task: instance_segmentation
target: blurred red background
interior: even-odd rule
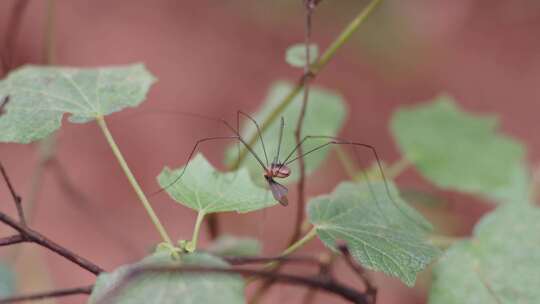
[[[508,1],[480,0],[447,1],[443,0],[387,0],[321,74],[315,83],[341,92],[349,106],[348,120],[341,136],[375,145],[383,158],[391,162],[400,158],[388,128],[389,118],[398,106],[428,100],[443,91],[451,95],[468,111],[497,114],[500,118],[502,130],[526,143],[532,164],[539,158],[540,140],[534,131],[540,110],[540,3],[529,0]],[[55,20],[55,58],[58,65],[93,66],[142,62],[160,79],[136,113],[173,109],[232,119],[237,109],[248,112],[257,110],[272,82],[279,79],[296,80],[300,73],[283,62],[286,47],[303,40],[303,12],[300,0],[248,1],[244,0],[214,1],[141,0],[107,1],[57,0]],[[53,170],[47,170],[34,211],[33,228],[109,270],[122,264],[137,261],[160,240],[95,124],[75,125],[66,123],[58,136],[57,159],[73,184],[87,197],[87,201],[69,196],[59,184]],[[226,132],[219,125],[191,118],[154,115],[135,115],[130,110],[110,116],[110,128],[131,167],[145,190],[156,190],[155,177],[164,165],[180,166],[197,139]],[[92,284],[93,277],[65,260],[34,246],[24,244],[24,254],[19,256],[17,268],[20,292]],[[248,215],[228,214],[222,217],[222,230],[228,233],[263,238],[265,254],[277,254],[286,243],[294,221],[294,208],[274,208]],[[31,1],[25,14],[16,44],[15,64],[41,63],[46,1]],[[323,49],[368,1],[322,1],[314,17],[313,38]],[[1,144],[0,155],[22,197],[28,198],[38,157],[37,145]],[[449,203],[443,208],[454,216],[434,217],[452,233],[466,234],[487,205],[462,195],[443,193]],[[195,218],[194,212],[175,204],[165,194],[152,199],[155,209],[174,238],[190,238]],[[409,289],[394,279],[377,274],[381,303],[425,303],[429,279],[423,277],[415,289]],[[309,180],[308,193],[313,195],[330,191],[344,174],[334,158]],[[305,290],[278,285],[264,303],[300,303]],[[13,0],[0,3],[0,40],[4,41]],[[220,166],[225,146],[221,143],[207,145],[203,150],[213,163]],[[398,180],[402,186],[417,186],[434,192],[411,170]],[[0,194],[3,211],[15,212],[3,185]],[[316,303],[343,303],[340,299],[318,294]],[[322,251],[322,245],[315,240],[304,251],[315,253]],[[346,281],[353,278],[341,264],[335,272]],[[62,299],[58,303],[84,303],[85,296]],[[208,243],[203,230],[202,245]],[[11,232],[1,226],[2,233],[7,235]],[[2,247],[4,256],[12,254]]]

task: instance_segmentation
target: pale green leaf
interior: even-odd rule
[[[325,245],[334,249],[337,241],[341,240],[346,242],[353,257],[365,267],[397,277],[409,286],[414,285],[417,273],[422,271],[440,252],[426,241],[426,233],[431,230],[431,225],[418,213],[400,199],[394,186],[390,184],[392,199],[390,199],[383,182],[371,183],[371,188],[365,183],[354,183],[346,182],[341,184],[329,195],[318,197],[309,202],[308,209],[309,220],[315,227],[318,235]]]
[[[262,249],[261,243],[257,240],[252,238],[238,237],[227,235],[222,235],[215,240],[207,249],[207,251],[215,255],[220,256],[255,256],[260,254]]]
[[[70,114],[69,121],[76,123],[82,123],[90,121],[99,116],[107,115],[127,107],[135,107],[144,100],[150,87],[156,80],[146,69],[142,64],[98,68],[78,68],[35,66],[31,65],[25,66],[10,73],[7,78],[0,81],[0,97],[10,95],[10,101],[6,107],[6,114],[0,117],[0,141],[26,143],[40,139],[45,137],[60,127],[64,114]]]
[[[293,45],[289,47],[286,51],[285,59],[288,64],[294,67],[304,67],[306,63],[307,59],[306,54],[306,43],[299,43]],[[319,50],[317,44],[309,44],[310,60],[310,64],[314,63],[317,59]]]
[[[217,171],[201,154],[197,154],[191,161],[180,180],[177,180],[184,167],[174,170],[165,167],[158,177],[158,182],[174,200],[188,207],[206,214],[218,212],[236,211],[240,213],[248,212],[272,206],[277,203],[273,198],[269,191],[254,184],[250,177],[248,172],[244,169],[228,173],[222,173]]]
[[[540,209],[529,204],[508,204],[498,208],[490,214],[484,217],[475,229],[473,238],[469,241],[462,241],[452,246],[439,261],[434,270],[434,279],[428,303],[435,304],[465,304],[520,303],[540,303],[540,242]]]
[[[114,304],[146,304],[150,303],[171,304],[181,303],[186,304],[214,303],[235,304],[245,303],[244,294],[244,283],[242,277],[238,275],[209,273],[182,273],[163,272],[144,274],[130,282],[119,293],[115,299]],[[202,253],[194,253],[181,256],[180,262],[171,260],[169,254],[161,253],[146,258],[139,263],[123,266],[110,273],[100,274],[88,303],[95,303],[128,274],[132,270],[138,267],[153,266],[198,266],[228,268],[228,264],[216,257]]]
[[[313,135],[336,136],[343,124],[346,114],[346,109],[343,99],[335,93],[312,85],[309,96],[302,135]],[[301,109],[302,97],[300,93],[292,102],[281,115],[284,119],[285,123],[279,160],[283,161],[292,151],[296,145],[294,134]],[[283,99],[293,88],[292,84],[284,82],[278,82],[271,87],[262,109],[252,116],[260,124],[270,115]],[[276,119],[262,134],[270,163],[277,154],[279,138],[280,119]],[[324,148],[305,156],[306,174],[314,172],[327,156],[329,149]],[[264,182],[262,169],[259,163],[249,155],[242,165],[247,167],[254,178],[258,179],[258,182]],[[299,176],[298,161],[289,164],[292,172],[288,178],[279,180],[280,183],[290,183],[298,180]],[[246,138],[250,138],[256,131],[255,127],[249,120],[243,120],[241,134]],[[306,152],[329,141],[327,139],[310,139],[303,144],[303,151]],[[230,163],[237,158],[238,150],[236,146],[228,148],[226,162]],[[258,156],[265,161],[263,150],[259,140],[253,148]],[[293,153],[290,160],[297,156]]]
[[[526,167],[525,164],[520,162],[517,166],[512,169],[510,176],[510,182],[496,189],[487,195],[498,202],[526,203],[526,204],[531,202],[530,195],[531,189],[531,178],[530,173]]]
[[[515,170],[522,160],[524,155],[524,149],[519,143],[508,137],[495,132],[498,125],[497,119],[492,116],[482,116],[469,114],[459,109],[451,98],[447,96],[440,96],[431,103],[400,109],[393,115],[391,126],[392,132],[397,141],[402,152],[406,158],[413,162],[422,174],[440,187],[444,188],[485,195],[489,195],[494,191],[507,187],[511,184]]]

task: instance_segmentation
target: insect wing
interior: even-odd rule
[[[275,200],[279,202],[281,205],[286,206],[288,205],[288,201],[287,197],[288,189],[284,186],[278,183],[273,180],[269,180],[269,186],[273,196]]]

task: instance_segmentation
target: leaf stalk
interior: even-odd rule
[[[108,128],[104,117],[100,115],[96,117],[96,120],[114,154],[129,182],[133,188],[143,206],[161,237],[165,242],[174,247],[174,246],[169,236],[152,207],[146,196],[135,178],[123,156],[113,137]]]

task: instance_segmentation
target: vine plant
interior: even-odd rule
[[[294,129],[284,128],[282,149],[292,151],[298,145],[298,162],[287,181],[298,183],[297,218],[288,246],[278,257],[257,256],[259,244],[253,240],[219,236],[209,248],[200,248],[197,243],[201,226],[207,217],[217,235],[216,214],[234,211],[243,213],[275,206],[276,202],[260,184],[260,168],[243,148],[238,157],[233,146],[226,151],[226,161],[232,172],[218,172],[200,153],[192,159],[180,182],[173,183],[184,170],[164,168],[157,180],[178,204],[197,211],[192,237],[188,240],[173,240],[138,183],[107,125],[106,117],[127,107],[135,107],[143,101],[156,78],[141,64],[82,69],[69,67],[25,66],[12,71],[0,83],[0,142],[28,143],[45,138],[61,127],[64,114],[71,123],[97,123],[124,173],[162,240],[153,253],[137,263],[106,271],[97,265],[32,229],[24,214],[25,205],[11,181],[5,167],[0,164],[1,174],[18,212],[18,220],[0,211],[0,221],[15,230],[16,234],[0,239],[0,247],[30,242],[51,250],[98,277],[94,285],[3,297],[0,303],[4,303],[90,293],[89,303],[246,303],[245,286],[259,280],[263,281],[250,302],[257,303],[274,282],[306,286],[310,289],[304,302],[309,302],[317,290],[328,292],[354,303],[376,303],[377,287],[365,270],[378,271],[397,278],[409,287],[414,285],[418,273],[434,262],[434,278],[429,296],[429,303],[539,303],[540,294],[534,286],[539,282],[537,271],[540,264],[540,211],[535,207],[522,145],[513,139],[497,133],[495,118],[464,113],[448,95],[441,95],[431,102],[397,110],[389,125],[404,158],[386,167],[387,180],[376,165],[366,173],[355,167],[348,151],[336,150],[352,180],[341,182],[332,193],[309,199],[305,197],[306,178],[319,167],[330,151],[326,149],[303,158],[303,152],[311,150],[321,142],[300,145],[302,136],[308,134],[336,136],[344,122],[346,113],[344,101],[335,92],[312,85],[316,77],[382,1],[371,0],[319,57],[317,45],[311,43],[311,20],[320,1],[304,0],[306,16],[305,42],[287,49],[286,60],[293,66],[303,67],[303,73],[296,84],[280,82],[272,86],[262,109],[253,115],[260,125],[262,135],[270,147],[281,142],[278,117],[294,123]],[[403,171],[413,166],[436,186],[480,196],[500,205],[482,219],[471,237],[460,239],[435,234],[429,222],[401,198],[399,189],[393,182]],[[331,270],[335,258],[342,258],[363,283],[359,286],[337,279]],[[330,250],[321,258],[294,254],[306,244],[318,238]],[[294,263],[309,264],[317,269],[316,275],[300,275],[284,272],[279,266]],[[261,152],[256,127],[244,124],[239,131],[256,153]],[[12,65],[3,60],[4,68]]]

